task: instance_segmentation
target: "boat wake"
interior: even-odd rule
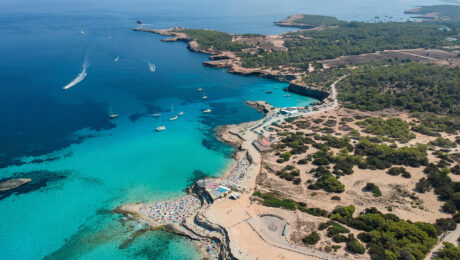
[[[148,63],[149,69],[151,72],[155,72],[156,68],[156,67],[153,63],[149,62]]]
[[[76,85],[82,81],[84,80],[87,75],[87,71],[86,71],[89,65],[90,64],[86,61],[85,61],[82,66],[82,70],[72,81],[62,88],[64,90],[66,90]]]

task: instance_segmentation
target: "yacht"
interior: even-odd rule
[[[111,106],[110,111],[109,118],[112,119],[119,117],[119,115],[114,113],[113,112],[112,108]]]
[[[162,115],[160,113],[156,113],[152,115],[155,117],[158,117]]]
[[[203,99],[207,99],[208,98],[205,94],[202,98]]]
[[[168,120],[172,121],[177,119],[178,118],[177,114],[175,117],[174,114],[173,106],[172,104],[171,114],[171,118]]]
[[[152,63],[148,62],[150,63],[148,63],[149,69],[151,72],[155,72],[156,70],[156,66]]]
[[[160,127],[159,125],[156,129],[157,132],[159,132],[167,129],[166,128],[165,126],[161,124],[161,113],[160,115],[160,119],[159,117],[160,121]]]
[[[266,91],[267,94],[271,94],[273,92],[269,90],[270,91]]]
[[[201,88],[196,89],[200,92],[204,89]]]
[[[117,56],[114,60],[114,62],[118,62],[118,61],[120,57],[121,56]]]
[[[162,125],[162,126],[157,127],[156,130],[157,132],[161,131],[166,130],[166,127]]]
[[[203,110],[203,113],[210,113],[213,111],[210,109],[205,109],[207,110]]]
[[[179,112],[178,115],[180,116],[184,115],[184,112]]]

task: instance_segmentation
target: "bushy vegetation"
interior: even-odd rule
[[[365,253],[365,249],[363,245],[355,238],[353,234],[349,234],[348,237],[346,244],[346,247],[350,252],[359,254],[363,254]]]
[[[382,196],[382,194],[378,186],[373,183],[367,183],[364,189],[367,191],[368,191],[372,192],[374,197],[378,197]]]
[[[403,167],[392,167],[386,172],[390,175],[396,176],[401,175],[405,178],[410,178],[411,176],[409,172]]]
[[[424,180],[425,185],[418,184],[422,181],[421,180],[417,183],[416,188],[418,191],[420,187],[425,187],[427,182],[433,187],[440,200],[446,201],[442,208],[447,212],[454,214],[460,209],[460,182],[454,182],[449,176],[449,169],[445,168],[441,169],[431,163],[424,169],[424,173],[428,176],[425,182]]]
[[[290,210],[294,210],[297,208],[297,204],[295,201],[288,199],[280,199],[275,196],[272,194],[266,193],[262,193],[258,191],[257,191],[253,193],[253,196],[255,196],[259,197],[263,199],[263,203],[264,205],[269,207],[284,208]]]
[[[451,231],[455,230],[457,226],[455,222],[452,218],[442,218],[436,220],[435,227],[439,235],[447,231]]]
[[[335,28],[327,28],[323,30],[307,31],[298,31],[289,33],[285,36],[290,40],[286,41],[285,45],[290,50],[282,52],[266,52],[254,54],[240,53],[244,67],[258,67],[288,65],[293,65],[305,68],[309,62],[317,60],[331,59],[346,55],[354,55],[392,49],[428,48],[448,44],[445,40],[451,33],[438,30],[439,26],[427,24],[413,23],[375,23],[349,22]]]
[[[303,212],[305,212],[311,215],[316,216],[320,216],[324,217],[328,216],[329,212],[325,210],[318,208],[306,208],[300,207],[299,210]]]
[[[292,154],[300,154],[305,153],[308,149],[309,148],[307,144],[311,144],[314,142],[311,138],[303,136],[302,132],[297,133],[288,133],[285,137],[281,139],[281,143],[293,149],[289,152]]]
[[[386,120],[382,118],[374,117],[369,117],[364,120],[357,123],[359,126],[363,127],[365,132],[370,133],[374,135],[387,136],[398,140],[404,144],[410,140],[415,138],[415,134],[410,132],[410,125],[406,122],[398,118],[391,118]]]
[[[453,117],[439,116],[432,114],[426,114],[422,115],[417,115],[421,123],[412,127],[412,131],[418,132],[425,135],[432,136],[440,136],[440,132],[445,132],[451,134],[455,134],[456,130],[460,130],[460,123],[458,118]]]
[[[300,170],[290,165],[287,165],[282,169],[278,171],[275,172],[275,174],[281,178],[286,180],[295,182],[293,181],[299,180],[300,183],[300,178],[297,177],[300,175]],[[299,184],[298,182],[297,184]]]
[[[336,209],[331,213],[330,218],[337,221],[359,230],[365,231],[358,236],[367,246],[372,259],[422,259],[436,243],[438,234],[436,228],[431,224],[420,222],[413,222],[401,220],[395,214],[383,214],[374,208],[368,209],[357,217],[353,219],[353,214],[355,210],[354,205],[342,207]],[[408,255],[411,258],[403,258]]]
[[[443,138],[439,136],[434,140],[429,142],[430,145],[437,146],[443,148],[454,148],[458,145],[456,143],[449,140],[450,139]]]
[[[347,136],[341,138],[333,136],[329,134],[327,135],[322,135],[319,139],[325,141],[325,145],[326,144],[330,147],[341,149],[339,148],[347,148],[349,152],[350,151],[353,151],[353,147],[350,143],[350,138]]]
[[[383,169],[391,167],[393,165],[403,165],[417,167],[428,164],[428,162],[425,145],[418,145],[414,147],[404,147],[394,148],[384,144],[375,144],[363,138],[355,147],[355,154],[365,156],[367,156],[365,161],[361,162],[360,167],[363,168],[371,168]]]
[[[334,162],[333,152],[329,151],[328,152],[328,147],[323,147],[326,149],[322,149],[314,153],[313,156],[314,159],[312,163],[319,166],[323,165],[327,165]]]
[[[315,169],[315,175],[320,178],[318,178],[315,183],[309,185],[308,188],[313,190],[317,190],[322,189],[328,192],[331,192],[340,193],[345,191],[345,187],[336,177],[335,178],[331,172],[323,167],[319,167]]]
[[[309,245],[315,245],[320,239],[320,235],[316,232],[313,231],[312,233],[304,237],[302,240],[303,243]]]
[[[292,155],[290,152],[285,152],[281,154],[280,153],[280,158],[278,162],[280,162],[280,163],[289,161],[289,160]]]
[[[438,251],[432,259],[439,260],[449,260],[460,259],[460,245],[455,246],[452,244],[444,241],[442,249]]]
[[[303,25],[309,27],[328,26],[333,25],[337,25],[341,23],[337,18],[329,16],[303,14],[301,18],[293,20],[292,22],[295,23]]]
[[[363,66],[357,69],[351,70],[349,76],[337,83],[340,90],[339,95],[339,99],[343,101],[348,108],[374,111],[392,107],[397,107],[408,110],[412,112],[431,112],[441,114],[460,114],[457,105],[460,98],[460,68],[448,68],[425,64],[415,63],[406,63],[389,66]]]
[[[232,35],[224,32],[220,32],[211,30],[199,29],[179,29],[176,31],[182,32],[186,34],[197,42],[200,48],[207,49],[211,48],[218,51],[240,51],[244,48],[251,47],[248,45],[243,43],[235,42],[237,41],[232,41],[233,37]]]

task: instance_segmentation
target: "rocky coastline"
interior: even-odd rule
[[[143,223],[147,226],[138,234],[133,234],[128,241],[122,244],[129,245],[138,235],[149,231],[162,230],[185,237],[191,241],[196,246],[203,257],[209,259],[237,259],[232,252],[230,244],[230,239],[227,230],[223,227],[207,219],[204,213],[212,206],[212,201],[209,200],[198,186],[197,183],[187,189],[188,193],[185,197],[190,196],[195,196],[199,198],[201,202],[201,206],[197,212],[180,223],[174,223],[160,224],[149,217],[141,213],[140,208],[146,205],[142,203],[126,204],[116,208],[113,212],[124,216],[125,218]],[[243,123],[235,126],[221,126],[216,129],[216,138],[236,148],[233,154],[234,162],[219,179],[227,179],[237,163],[238,158],[248,157],[247,151],[242,148],[242,142],[250,142],[239,135],[237,130],[244,127],[249,123]],[[246,102],[246,104],[262,112],[268,111],[270,106],[264,102]],[[217,255],[209,253],[210,244],[215,246]],[[265,117],[257,121],[262,121]],[[251,157],[247,159],[251,162]]]
[[[302,24],[294,22],[294,21],[303,17],[303,15],[299,14],[294,14],[281,21],[275,22],[274,22],[277,26],[288,27],[293,27],[303,29],[311,29],[317,27],[317,26]]]
[[[233,52],[225,51],[220,52],[210,49],[200,49],[198,43],[184,33],[175,31],[181,29],[178,26],[170,29],[156,29],[136,28],[132,29],[135,31],[148,32],[172,37],[161,40],[165,42],[171,42],[182,41],[188,43],[188,49],[192,51],[211,55],[208,61],[203,62],[203,66],[218,68],[226,68],[228,73],[236,74],[246,76],[257,76],[281,82],[285,82],[290,84],[286,91],[305,96],[313,97],[322,101],[330,96],[330,92],[308,86],[302,79],[305,75],[304,73],[290,69],[281,71],[281,70],[266,69],[260,68],[246,68],[241,66],[238,57]]]

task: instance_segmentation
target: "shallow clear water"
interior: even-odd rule
[[[18,189],[16,193],[0,193],[0,259],[39,259],[47,256],[58,259],[78,258],[91,259],[176,259],[199,258],[195,249],[184,239],[164,233],[149,233],[138,238],[126,249],[119,249],[119,245],[135,230],[141,228],[135,223],[122,223],[120,217],[109,211],[126,202],[161,200],[182,195],[185,188],[201,173],[218,176],[231,162],[231,148],[215,140],[213,130],[215,126],[259,119],[262,115],[243,104],[247,100],[264,100],[279,107],[309,105],[314,99],[292,95],[286,98],[282,89],[288,85],[254,77],[246,77],[228,74],[225,70],[204,67],[200,64],[207,59],[207,55],[190,52],[184,43],[161,43],[162,36],[131,31],[138,19],[155,28],[178,26],[214,29],[237,33],[282,33],[291,29],[273,26],[273,22],[294,13],[328,14],[347,20],[369,20],[376,16],[408,19],[401,12],[413,6],[440,2],[434,1],[326,1],[240,1],[220,2],[208,0],[192,1],[179,0],[169,1],[59,1],[55,0],[21,1],[5,0],[0,3],[0,58],[0,179],[15,177],[31,177],[33,182]],[[85,61],[89,63],[86,77],[79,83],[66,91],[60,90],[79,74]],[[175,112],[186,112],[178,120],[169,121],[172,104]],[[118,119],[108,120],[109,110],[120,115]],[[168,130],[158,133],[153,130],[162,123]],[[157,65],[154,74],[149,70],[148,61]],[[150,114],[162,112],[162,121]],[[204,115],[201,110],[211,108],[213,113]],[[203,101],[199,86],[209,98]]]

